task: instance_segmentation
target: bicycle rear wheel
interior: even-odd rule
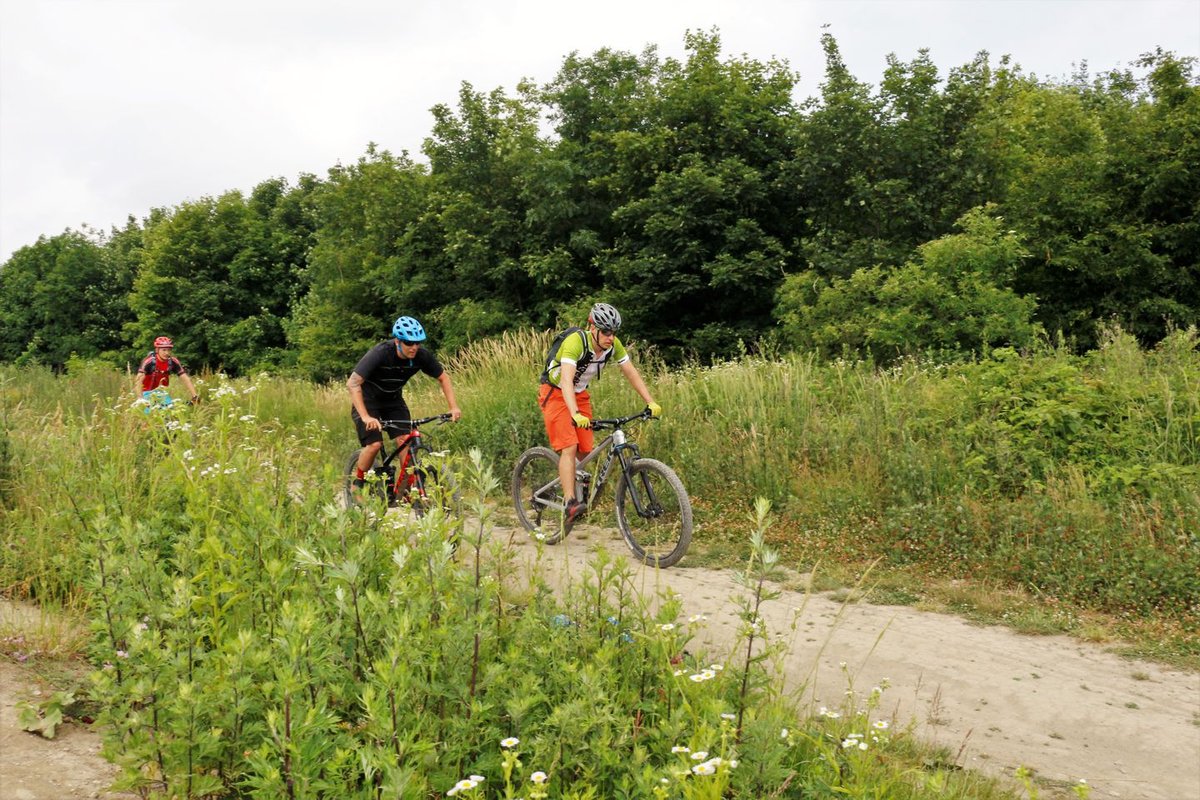
[[[345,472],[343,486],[343,502],[346,509],[360,506],[365,502],[376,501],[387,504],[387,485],[389,478],[384,469],[381,455],[377,454],[369,472],[374,471],[378,477],[374,481],[369,478],[363,488],[356,490],[353,483],[357,473],[357,463],[361,450],[355,450],[349,458]]]
[[[513,471],[511,493],[518,520],[525,529],[533,533],[543,535],[543,541],[549,544],[556,544],[563,538],[562,515],[565,505],[558,476],[559,455],[547,447],[532,447],[520,455]]]
[[[616,512],[618,527],[635,556],[644,563],[666,568],[673,565],[681,559],[690,545],[693,524],[690,500],[681,480],[668,466],[654,459],[640,458],[622,475],[615,492]]]

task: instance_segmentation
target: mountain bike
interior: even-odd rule
[[[589,511],[593,510],[611,471],[616,467],[619,473],[615,494],[617,528],[638,560],[650,565],[668,567],[678,562],[686,552],[691,540],[693,521],[690,499],[680,479],[671,468],[659,461],[642,456],[637,445],[629,441],[624,428],[631,423],[652,418],[648,409],[638,414],[619,418],[593,420],[592,429],[612,431],[597,447],[577,464],[576,499],[587,502]],[[520,524],[549,544],[556,544],[570,532],[563,520],[565,504],[558,472],[559,455],[547,447],[538,446],[526,450],[518,459],[512,475],[512,498]],[[598,462],[605,457],[593,480],[586,466]]]
[[[420,429],[422,425],[436,422],[442,424],[451,421],[453,415],[447,413],[415,420],[380,420],[383,429],[408,428],[408,432],[393,440],[393,449],[389,453],[385,442],[366,476],[366,482],[361,489],[354,486],[360,449],[351,454],[346,466],[343,493],[346,508],[357,507],[369,498],[386,503],[389,508],[408,504],[418,516],[423,516],[429,509],[439,506],[448,514],[461,515],[461,497],[454,474],[438,461]],[[404,454],[397,465],[397,459],[402,450]]]

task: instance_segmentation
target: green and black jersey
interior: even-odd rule
[[[558,349],[551,357],[547,371],[548,382],[552,385],[560,388],[561,365],[567,363],[575,364],[577,369],[574,379],[574,392],[578,394],[584,391],[593,377],[598,376],[603,366],[608,363],[622,364],[630,360],[624,346],[618,337],[614,337],[613,347],[598,354],[590,350],[590,337],[586,330],[581,330],[577,333],[567,336]]]

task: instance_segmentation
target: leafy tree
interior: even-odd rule
[[[1191,84],[1190,63],[1160,52],[1143,58],[1141,65],[1151,67],[1147,90],[1139,90],[1128,74],[1114,73],[1090,87],[1033,86],[1012,96],[1005,113],[1010,142],[1007,186],[1002,205],[1006,217],[1026,235],[1033,255],[1017,282],[1018,290],[1037,294],[1043,300],[1040,317],[1048,329],[1062,331],[1086,347],[1095,343],[1098,323],[1115,318],[1144,341],[1157,341],[1171,324],[1190,324],[1200,318],[1200,283],[1197,279],[1200,173],[1188,156],[1200,156],[1200,90]]]
[[[257,366],[272,368],[291,364],[295,360],[286,347],[285,324],[298,297],[307,252],[313,239],[315,220],[308,201],[317,184],[313,176],[302,176],[299,187],[292,190],[284,179],[273,179],[257,185],[246,202],[248,214],[242,234],[241,247],[229,265],[229,295],[225,314],[231,323],[220,327],[217,346],[224,364],[234,372],[245,372]]]
[[[427,311],[445,346],[463,345],[471,336],[498,332],[525,322],[536,285],[523,259],[527,244],[525,176],[536,170],[545,148],[537,133],[538,113],[530,88],[522,87],[520,97],[510,98],[497,89],[485,95],[464,82],[461,88],[456,111],[443,104],[433,107],[434,129],[422,148],[430,160],[431,192],[426,209],[409,231],[388,296],[399,306]],[[460,315],[466,309],[484,312]]]
[[[126,312],[124,304],[129,285],[115,269],[96,232],[67,231],[54,237],[40,237],[36,243],[19,249],[0,270],[0,360],[40,363],[63,367],[72,353],[89,359],[119,347],[119,324]]]
[[[810,270],[787,278],[780,290],[778,309],[787,342],[797,347],[813,348],[828,356],[848,352],[868,356],[885,364],[899,356],[924,352],[955,354],[977,352],[1002,345],[1029,346],[1040,329],[1031,320],[1037,304],[1033,298],[1018,296],[1010,286],[1025,253],[1018,234],[1005,228],[1002,219],[993,216],[994,208],[970,210],[959,222],[961,231],[920,246],[915,260],[890,271],[877,266],[858,270],[848,278],[825,278]]]
[[[141,272],[144,244],[144,232],[142,226],[133,216],[129,216],[123,228],[114,227],[110,232],[104,246],[110,281],[103,298],[97,298],[107,329],[104,340],[108,343],[102,351],[101,356],[127,368],[133,368],[135,361],[145,353],[140,347],[135,347],[129,336],[129,329],[134,320],[134,312],[130,304],[133,289],[137,275]]]
[[[739,349],[739,339],[753,341],[769,325],[773,291],[782,274],[787,251],[783,244],[777,166],[792,149],[788,122],[796,76],[783,62],[762,63],[746,58],[720,60],[720,38],[715,34],[690,33],[685,39],[690,54],[683,63],[670,58],[658,69],[656,94],[643,129],[614,132],[611,140],[619,161],[614,173],[598,178],[621,203],[611,214],[620,231],[612,247],[597,257],[605,279],[605,295],[626,310],[638,334],[663,347],[670,354],[730,355]]]
[[[648,131],[658,103],[657,79],[662,65],[653,46],[638,55],[604,48],[585,58],[574,52],[567,57],[554,80],[534,94],[538,102],[546,107],[558,138],[551,149],[528,163],[523,171],[521,193],[526,208],[524,268],[534,282],[536,303],[529,313],[535,325],[550,326],[562,321],[581,322],[578,314],[569,310],[575,305],[587,305],[579,299],[601,295],[606,279],[599,266],[601,255],[612,251],[624,229],[613,214],[625,197],[648,190],[655,167],[647,150],[620,147],[618,142],[627,141],[629,132]]]
[[[391,321],[402,311],[412,313],[415,309],[399,308],[388,298],[394,284],[405,280],[398,265],[406,232],[424,210],[428,192],[428,176],[424,167],[413,163],[406,153],[396,156],[371,144],[356,164],[331,168],[325,181],[312,189],[311,200],[316,227],[302,280],[309,291],[296,301],[288,332],[289,341],[298,349],[298,367],[317,380],[346,375],[368,347],[389,335]]]
[[[821,275],[845,277],[863,266],[899,266],[919,244],[950,232],[954,221],[969,209],[992,199],[1000,186],[1001,174],[990,123],[996,103],[1018,79],[1002,58],[1000,70],[992,71],[985,51],[968,64],[952,71],[944,85],[926,50],[906,64],[891,54],[878,93],[849,73],[833,35],[825,34],[826,73],[820,97],[807,102],[796,123],[798,146],[783,170],[786,182],[792,187],[793,228],[800,234],[796,247],[806,266]]]

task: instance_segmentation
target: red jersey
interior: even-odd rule
[[[186,375],[187,371],[180,361],[172,356],[165,360],[157,358],[156,354],[150,353],[141,363],[137,373],[142,376],[142,391],[149,391],[162,387],[168,386],[170,375],[175,374]]]

